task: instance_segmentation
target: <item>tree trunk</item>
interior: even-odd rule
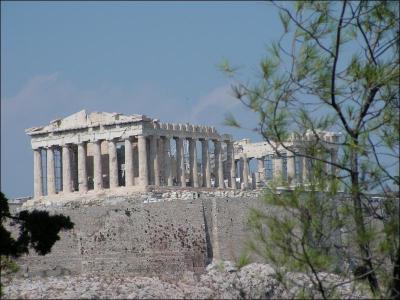
[[[356,228],[356,232],[358,239],[358,246],[360,250],[364,265],[367,270],[366,278],[367,277],[371,290],[374,295],[378,295],[380,291],[379,290],[379,285],[377,280],[376,273],[373,267],[370,248],[369,241],[364,241],[366,231],[364,222],[364,218],[362,210],[361,195],[359,180],[358,161],[358,155],[356,150],[351,150],[351,188],[352,188],[351,192],[353,204],[354,214],[354,219]],[[358,146],[358,140],[356,137],[354,140],[356,147]]]

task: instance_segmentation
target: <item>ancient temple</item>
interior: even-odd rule
[[[313,171],[313,158],[306,155],[310,144],[318,144],[323,150],[317,157],[323,162],[326,175],[336,175],[337,170],[334,165],[337,161],[339,146],[340,133],[317,130],[314,132],[308,131],[302,136],[293,133],[286,142],[280,143],[268,141],[253,143],[248,139],[239,140],[234,143],[234,160],[239,169],[240,181],[245,188],[262,186],[269,180],[278,179],[290,184],[305,184],[309,181]],[[257,166],[254,172],[250,172],[249,165],[252,159],[257,161]]]
[[[142,190],[151,185],[158,186],[163,185],[168,186],[217,188],[236,187],[230,177],[226,187],[224,183],[223,173],[222,150],[225,150],[226,165],[233,166],[233,141],[231,136],[226,134],[219,134],[214,127],[185,124],[162,123],[157,120],[141,115],[125,115],[117,113],[101,113],[95,112],[88,114],[83,110],[66,118],[54,120],[45,126],[29,128],[25,131],[31,138],[31,144],[34,151],[34,194],[35,198],[60,192],[64,194],[74,192],[85,193],[90,190],[99,191],[105,188],[113,189],[122,186],[136,190]],[[197,143],[201,143],[202,157],[200,173],[197,155]],[[211,171],[209,148],[209,143],[213,143],[213,150],[214,165]],[[188,146],[188,162],[184,156],[184,143]],[[175,154],[173,157],[171,149],[174,142]],[[213,185],[212,181],[211,174],[214,174]]]
[[[83,110],[68,117],[52,121],[46,126],[28,128],[26,132],[31,138],[31,143],[34,154],[34,197],[51,196],[58,194],[85,193],[99,192],[105,189],[123,188],[134,191],[145,191],[150,187],[166,187],[204,189],[244,189],[255,188],[265,185],[268,180],[282,178],[291,183],[307,182],[311,171],[310,159],[297,154],[301,154],[305,144],[315,138],[315,134],[308,133],[302,137],[294,135],[285,143],[280,146],[265,142],[253,143],[249,140],[233,141],[232,136],[218,133],[214,127],[188,124],[178,124],[164,123],[143,115],[125,115],[116,113],[95,112],[88,114]],[[339,134],[320,131],[317,136],[329,151],[330,155],[324,158],[328,162],[336,160],[338,148],[337,143]],[[257,168],[253,172],[249,164],[252,159],[257,159]],[[334,167],[329,172],[335,172]]]

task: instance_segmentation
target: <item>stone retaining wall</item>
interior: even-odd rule
[[[112,195],[94,196],[77,199],[66,198],[61,201],[59,196],[55,201],[48,200],[44,203],[28,201],[23,205],[14,205],[10,208],[14,211],[25,209],[41,209],[70,216],[75,225],[74,229],[61,233],[61,240],[56,243],[51,253],[45,256],[37,256],[34,251],[29,255],[22,257],[18,260],[21,267],[21,272],[28,276],[73,274],[93,272],[152,276],[161,274],[174,276],[185,271],[203,272],[206,266],[213,258],[222,259],[235,259],[244,251],[247,234],[246,223],[249,206],[257,206],[258,192],[252,191],[247,192],[239,191],[232,192],[216,191],[158,191],[119,196]]]

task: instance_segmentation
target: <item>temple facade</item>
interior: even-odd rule
[[[340,133],[323,131],[319,130],[315,132],[307,131],[303,137],[293,133],[285,143],[277,143],[270,141],[251,143],[250,139],[245,139],[234,142],[234,160],[240,175],[240,181],[242,188],[254,188],[262,186],[270,180],[276,179],[290,184],[288,185],[303,184],[309,182],[313,172],[313,163],[314,159],[307,153],[311,144],[318,145],[323,151],[317,156],[321,161],[324,166],[324,172],[328,175],[336,175],[337,170],[334,165],[337,161],[339,146]],[[252,160],[256,161],[255,168],[251,171],[250,164]]]
[[[230,135],[218,133],[214,127],[185,124],[162,123],[157,120],[141,115],[132,115],[128,116],[116,113],[101,113],[95,112],[88,114],[84,110],[65,118],[55,120],[46,126],[29,128],[25,131],[31,138],[31,143],[34,154],[34,197],[50,196],[59,193],[66,194],[74,192],[85,193],[91,190],[100,191],[106,188],[113,189],[122,186],[136,190],[146,190],[146,186],[168,186],[218,188],[235,188],[234,180],[229,179],[225,186],[223,175],[222,148],[226,151],[225,156],[227,161],[225,167],[233,167],[233,141]],[[197,153],[198,144],[201,144],[201,171],[199,167]],[[210,146],[212,146],[214,163],[212,171],[210,161]]]
[[[150,187],[163,187],[217,189],[242,189],[257,188],[273,178],[282,178],[293,183],[307,181],[310,171],[309,159],[296,155],[301,153],[305,142],[310,142],[312,138],[293,136],[284,146],[278,147],[266,142],[252,143],[248,139],[234,142],[231,135],[218,133],[214,127],[185,124],[162,123],[158,120],[142,115],[125,115],[117,113],[95,112],[88,114],[83,110],[68,117],[51,121],[49,125],[29,128],[25,131],[31,138],[31,143],[34,154],[34,197],[53,196],[57,194],[67,194],[100,192],[105,189],[123,188],[134,191],[145,191]],[[330,151],[329,161],[335,161],[337,154],[337,144],[338,134],[329,132],[320,132],[318,136]],[[252,159],[257,160],[257,167],[253,171],[250,163]]]

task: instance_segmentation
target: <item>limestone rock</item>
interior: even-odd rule
[[[47,298],[62,299],[66,298],[113,299],[237,299],[280,299],[293,298],[299,290],[295,287],[287,290],[275,279],[273,268],[267,264],[253,263],[238,269],[233,262],[226,261],[214,261],[207,267],[207,271],[197,280],[194,273],[190,272],[184,273],[181,278],[175,280],[167,279],[163,280],[158,277],[138,277],[115,275],[82,274],[78,276],[36,277],[32,279],[20,278],[13,278],[6,281],[2,279],[4,286],[4,297],[11,299],[24,299]],[[360,298],[366,298],[371,297],[352,283],[345,283],[338,289],[338,295],[343,299]],[[310,286],[310,280],[305,274],[297,273],[288,273],[289,278],[305,286]],[[326,283],[344,282],[344,279],[332,274],[320,273]],[[316,296],[318,291],[313,291]]]

